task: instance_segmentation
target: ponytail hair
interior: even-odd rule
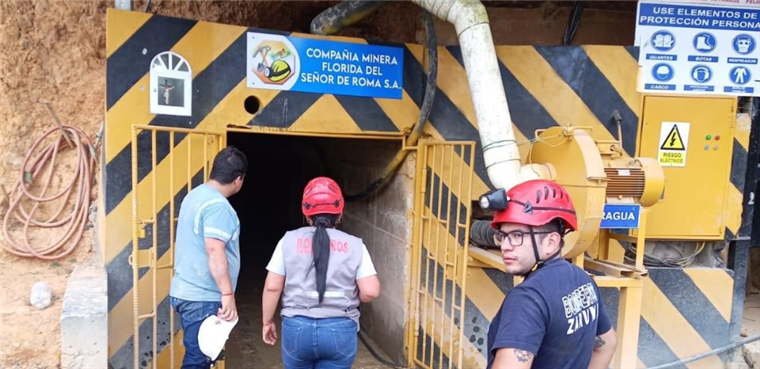
[[[317,214],[311,217],[313,224],[316,228],[312,241],[312,249],[316,274],[316,283],[319,296],[319,303],[322,303],[326,287],[326,280],[330,254],[330,239],[326,229],[334,227],[338,218],[338,214]]]

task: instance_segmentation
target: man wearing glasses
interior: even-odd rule
[[[510,290],[490,325],[488,335],[488,369],[551,368],[608,368],[617,344],[615,334],[596,285],[586,272],[561,257],[564,235],[577,229],[576,214],[570,197],[563,187],[553,182],[542,180],[533,180],[515,186],[506,193],[506,208],[495,213],[492,224],[496,231],[495,240],[500,246],[507,274],[526,277],[524,282]]]

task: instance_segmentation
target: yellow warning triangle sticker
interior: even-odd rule
[[[680,133],[678,129],[677,125],[674,125],[659,149],[666,150],[678,150],[682,151],[686,149]]]

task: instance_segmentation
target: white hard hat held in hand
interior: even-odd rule
[[[230,333],[239,320],[237,318],[231,322],[223,320],[215,315],[213,315],[206,318],[201,325],[198,334],[198,342],[200,350],[213,361],[217,359],[221,352],[228,338]]]

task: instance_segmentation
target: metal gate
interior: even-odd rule
[[[226,144],[224,133],[165,127],[135,125],[132,130],[131,150],[132,166],[132,208],[133,220],[132,253],[129,258],[133,271],[133,368],[175,368],[181,364],[184,349],[181,343],[181,331],[175,338],[175,332],[179,327],[168,299],[173,274],[175,229],[181,201],[190,190],[208,179],[214,157]]]
[[[413,242],[413,293],[411,297],[410,352],[410,361],[413,366],[425,368],[462,368],[463,356],[462,344],[465,313],[465,291],[471,208],[475,142],[442,142],[422,140],[418,143],[417,154]]]

